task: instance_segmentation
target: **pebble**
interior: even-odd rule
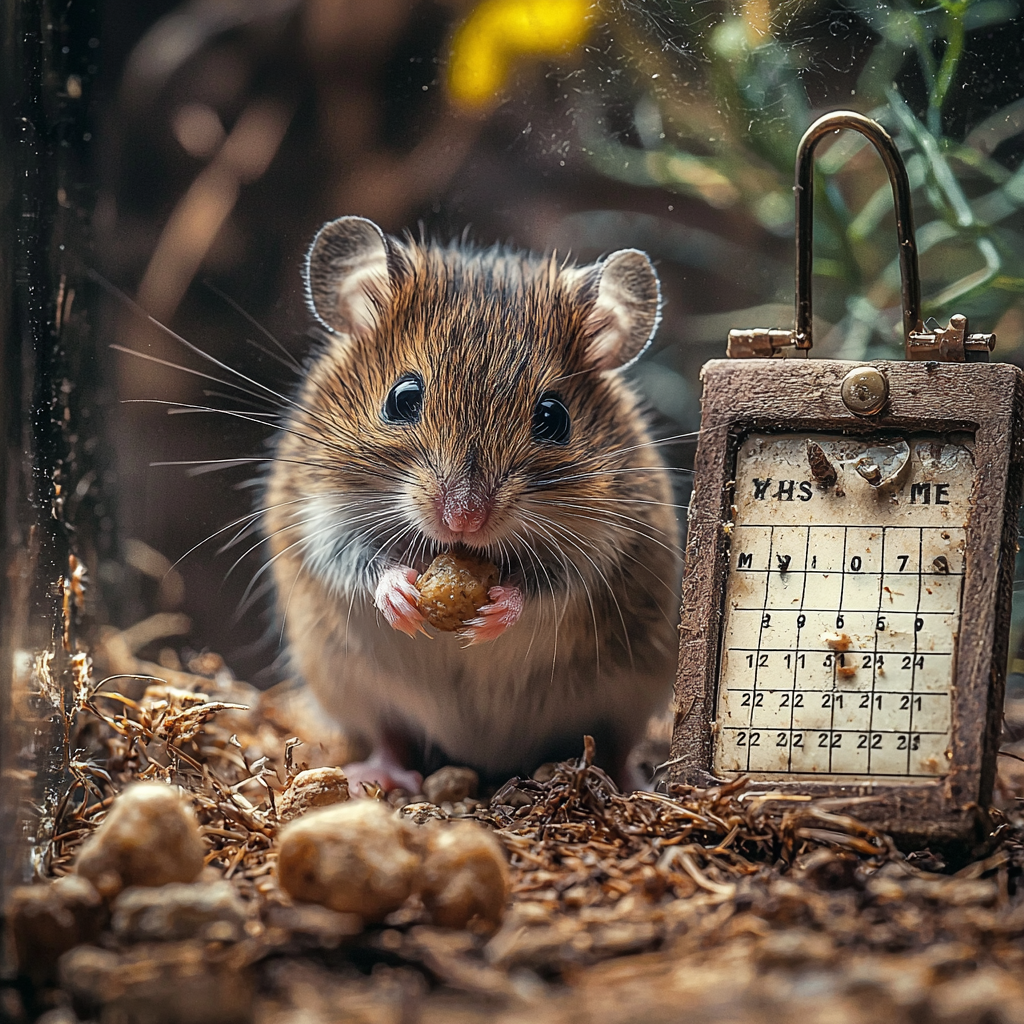
[[[175,788],[161,782],[139,782],[127,787],[116,799],[96,832],[84,845],[74,868],[80,876],[90,880],[104,897],[111,898],[127,886],[160,886],[174,882],[192,882],[203,868],[204,846],[194,814]]]
[[[205,943],[195,941],[141,944],[121,953],[88,945],[77,946],[60,958],[59,967],[61,987],[70,996],[73,1007],[81,1018],[121,1024],[246,1024],[252,1020],[253,984],[251,973],[243,967],[229,961],[218,962],[212,958]]]
[[[277,869],[279,884],[294,899],[317,903],[339,912],[358,914],[364,921],[377,922],[402,905],[413,889],[420,861],[415,827],[403,820],[387,805],[371,800],[357,800],[308,812],[284,827],[280,832]]]
[[[452,766],[445,766],[426,778],[422,785],[422,792],[430,802],[437,805],[447,802],[453,804],[477,795],[479,784],[479,778],[476,772],[469,768]]]
[[[501,921],[509,891],[509,875],[504,849],[496,837],[483,827],[467,820],[430,828],[427,833],[426,857],[421,869],[418,886],[424,903],[434,923],[443,927],[461,929],[475,921],[487,927],[497,926]]]
[[[232,942],[241,939],[247,914],[245,905],[229,882],[220,881],[211,883],[171,883],[158,888],[134,887],[125,890],[113,901],[111,929],[116,936],[126,942],[154,940],[168,941],[196,938],[208,941]]]
[[[301,948],[320,948],[333,949],[362,932],[362,920],[358,915],[340,913],[314,903],[297,903],[290,906],[272,904],[265,909],[264,916],[268,945],[284,945]]]
[[[302,771],[293,778],[289,785],[277,799],[277,807],[279,818],[283,821],[289,821],[312,809],[337,804],[348,800],[350,796],[348,781],[345,773],[338,767],[320,767]]]
[[[91,941],[99,934],[106,922],[107,910],[100,894],[87,879],[71,875],[50,883],[19,887],[11,892],[6,911],[19,972],[38,982],[51,980],[58,957],[78,944]]]

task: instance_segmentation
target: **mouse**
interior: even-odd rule
[[[357,792],[359,782],[419,793],[423,775],[447,763],[472,767],[485,781],[527,776],[543,763],[578,756],[586,733],[596,739],[596,761],[624,788],[638,787],[627,761],[651,714],[667,706],[678,652],[680,538],[669,471],[659,453],[646,407],[624,372],[649,346],[661,319],[661,287],[651,260],[640,250],[623,248],[592,264],[496,246],[390,236],[365,217],[344,216],[321,227],[307,253],[304,280],[316,341],[278,435],[263,492],[264,529],[288,659],[322,706],[366,756],[343,767]],[[416,579],[435,555],[454,549],[490,560],[499,572],[483,607],[455,633],[429,629],[417,604]]]

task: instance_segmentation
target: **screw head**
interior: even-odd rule
[[[845,376],[841,384],[841,397],[847,408],[856,415],[866,416],[878,413],[886,404],[889,392],[887,379],[881,370],[873,366],[861,366],[853,369]]]

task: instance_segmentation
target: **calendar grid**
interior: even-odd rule
[[[767,523],[745,523],[734,528],[732,577],[736,583],[727,611],[719,702],[718,761],[724,769],[770,776],[819,774],[933,777],[944,768],[951,721],[950,693],[954,653],[949,644],[959,625],[964,529],[955,527],[815,525],[790,526]]]
[[[760,653],[761,649],[761,640],[764,628],[764,616],[767,610],[770,577],[766,574],[761,622],[759,627],[757,653],[754,666],[753,688],[750,701],[749,730],[753,732],[753,722],[758,700],[758,675],[761,665]],[[774,527],[769,526],[768,564],[771,565],[774,533]],[[746,770],[750,771],[750,746],[747,744],[746,757]]]

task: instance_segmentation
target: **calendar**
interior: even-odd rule
[[[971,435],[916,435],[861,439],[836,434],[750,434],[737,453],[732,521],[728,525],[728,565],[715,713],[713,762],[715,775],[744,774],[763,779],[897,777],[906,781],[941,777],[950,767],[953,695],[965,565],[966,530],[976,473]]]
[[[976,843],[994,828],[990,808],[1000,748],[1005,676],[1024,477],[1024,370],[991,360],[996,335],[973,332],[966,316],[955,312],[945,325],[923,316],[910,184],[899,148],[881,125],[855,111],[833,111],[817,119],[801,137],[795,156],[795,314],[792,330],[779,325],[729,330],[726,357],[702,366],[701,422],[689,508],[673,730],[664,783],[670,793],[733,784],[741,799],[784,801],[827,799],[905,844]],[[856,131],[874,147],[886,168],[894,199],[905,359],[854,361],[813,358],[813,163],[816,146],[842,129]]]

